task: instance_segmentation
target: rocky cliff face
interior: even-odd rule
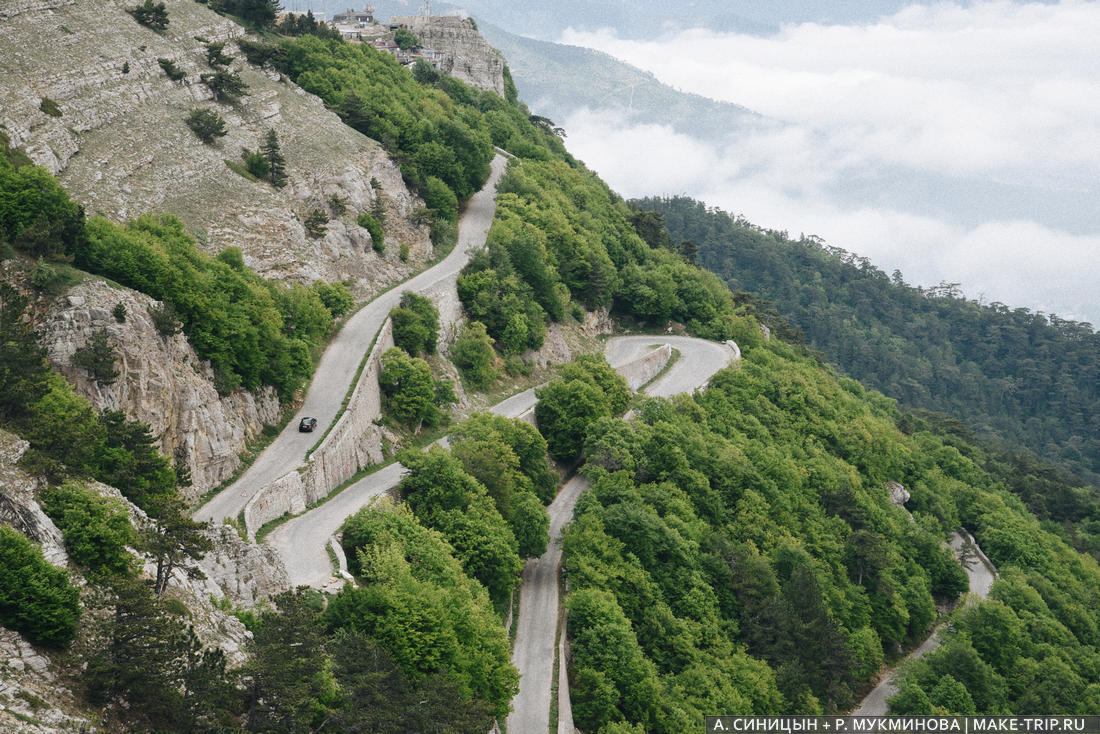
[[[72,196],[93,212],[121,221],[149,211],[176,213],[211,253],[234,245],[242,248],[247,263],[267,277],[290,280],[351,279],[364,297],[407,275],[431,256],[427,227],[413,224],[411,214],[422,203],[406,189],[397,166],[375,142],[345,126],[315,98],[275,74],[255,69],[239,58],[233,64],[249,88],[237,104],[215,103],[199,76],[210,71],[204,49],[205,42],[227,41],[226,53],[238,55],[233,42],[244,29],[192,0],[167,0],[169,27],[160,35],[138,24],[124,11],[135,3],[110,0],[18,0],[0,5],[0,124],[14,145],[57,174]],[[231,171],[225,161],[240,162],[242,148],[258,149],[268,128],[277,131],[291,182],[281,191]],[[371,250],[369,234],[353,222],[357,213],[369,210],[380,195],[386,214],[387,242],[410,244],[409,262],[400,262],[396,245],[380,256]],[[225,118],[229,133],[212,146],[202,144],[183,122],[193,107],[214,109]],[[332,211],[325,201],[334,195],[347,201],[347,213],[333,219],[324,238],[310,239],[301,222],[312,208]],[[168,59],[187,75],[179,82],[169,80],[157,59]]]
[[[109,285],[103,280],[91,280],[75,287],[49,309],[39,328],[51,362],[98,410],[120,410],[130,418],[149,424],[154,435],[160,437],[162,455],[190,468],[193,486],[182,490],[191,502],[232,475],[239,465],[246,442],[255,437],[264,425],[278,422],[280,403],[271,387],[254,393],[239,390],[223,398],[214,390],[210,368],[202,363],[182,333],[167,338],[157,331],[147,309],[156,302],[142,294]],[[114,367],[121,374],[112,385],[98,385],[86,369],[71,364],[74,352],[88,343],[94,330],[105,328],[118,357]],[[119,322],[112,313],[120,303],[125,310],[125,321]]]
[[[441,71],[473,86],[504,96],[504,58],[497,50],[493,49],[474,27],[469,19],[452,16],[426,16],[391,17],[391,24],[404,24],[416,35],[422,46],[429,47],[443,54]]]
[[[35,493],[39,486],[39,480],[26,474],[17,463],[29,447],[29,443],[12,434],[0,429],[0,521],[21,532],[40,546],[47,560],[59,568],[67,568],[68,558],[60,531],[44,513],[35,500]]]

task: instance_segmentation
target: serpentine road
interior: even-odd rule
[[[541,558],[528,560],[523,572],[516,640],[513,649],[513,661],[521,675],[519,692],[513,700],[513,710],[507,720],[507,731],[545,734],[549,727],[552,683],[559,615],[558,578],[561,561],[561,538],[563,529],[572,518],[576,501],[589,484],[583,477],[574,476],[562,488],[549,508],[551,542]],[[613,367],[619,367],[643,355],[655,345],[668,344],[680,352],[680,358],[666,372],[643,389],[650,396],[666,397],[703,387],[713,374],[741,356],[735,346],[676,336],[631,336],[609,339],[605,347],[605,356]],[[571,715],[566,692],[559,685],[559,731],[572,732]]]
[[[965,531],[953,533],[951,540],[951,546],[968,576],[970,594],[979,599],[987,598],[997,574],[992,564],[981,551],[971,535]],[[911,660],[918,659],[940,646],[943,626],[940,626],[917,648],[900,663],[891,669],[863,700],[858,708],[852,712],[852,716],[886,716],[889,710],[886,700],[898,693],[897,674],[903,664]],[[963,603],[970,603],[970,599]]]
[[[441,262],[384,293],[354,314],[327,347],[316,369],[299,415],[315,417],[319,420],[314,433],[298,433],[296,421],[291,421],[239,479],[197,510],[193,516],[196,520],[219,522],[226,518],[236,518],[251,498],[261,489],[303,463],[307,453],[335,420],[364,355],[393,307],[397,306],[404,291],[424,291],[447,279],[454,279],[473,253],[483,245],[494,215],[496,187],[507,166],[506,158],[498,153],[491,164],[491,173],[483,188],[470,199],[459,221],[458,241],[454,249]]]
[[[329,538],[338,531],[345,519],[376,498],[397,486],[407,470],[396,462],[385,466],[353,484],[323,504],[279,526],[268,535],[265,542],[279,551],[285,563],[290,581],[295,586],[302,585],[323,588],[333,581],[331,561],[325,548]],[[683,353],[681,359],[645,391],[652,395],[672,394],[658,391],[667,386],[700,385],[717,371],[731,362],[735,354],[730,347],[687,337],[628,336],[609,339],[604,353],[619,366],[641,356],[654,345],[669,343]],[[507,399],[490,409],[493,413],[513,418],[521,416],[535,406],[536,399],[532,388]],[[557,522],[559,530],[571,516],[573,504],[569,504]],[[552,531],[555,523],[555,506],[563,498],[564,488],[550,508]],[[524,621],[521,607],[520,625]]]

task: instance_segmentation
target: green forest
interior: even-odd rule
[[[0,623],[53,653],[72,672],[71,689],[108,730],[202,732],[484,732],[506,716],[519,684],[505,621],[515,609],[523,564],[549,547],[548,503],[571,466],[590,482],[562,541],[570,695],[577,726],[593,734],[694,731],[705,714],[835,713],[850,710],[879,673],[946,620],[946,644],[905,671],[894,713],[1097,713],[1100,698],[1100,495],[1065,472],[1095,482],[1100,435],[1092,420],[1100,376],[1097,336],[1088,325],[963,299],[953,288],[917,289],[838,249],[760,229],[689,199],[652,199],[629,205],[564,149],[558,129],[517,101],[512,84],[501,99],[419,66],[410,72],[374,49],[326,37],[310,19],[287,38],[238,42],[249,63],[274,67],[385,148],[423,202],[437,247],[453,245],[461,205],[484,184],[496,146],[512,154],[486,244],[457,278],[457,292],[469,318],[450,350],[467,388],[485,389],[544,342],[550,324],[583,321],[589,311],[606,308],[626,328],[736,340],[745,356],[694,394],[659,400],[634,396],[601,356],[581,355],[537,391],[536,424],[477,412],[451,429],[449,448],[407,449],[396,456],[408,470],[391,499],[366,507],[345,521],[339,539],[355,582],[332,594],[298,588],[245,610],[210,600],[250,630],[243,667],[197,639],[192,610],[172,592],[172,574],[201,575],[196,562],[213,544],[181,498],[188,474],[161,454],[149,427],[110,409],[99,413],[50,367],[30,318],[79,279],[93,274],[156,299],[148,314],[164,338],[181,332],[211,367],[220,393],[269,385],[291,406],[352,295],[341,282],[288,287],[263,281],[233,248],[208,256],[172,214],[146,214],[124,224],[86,215],[50,174],[0,139],[0,256],[19,272],[19,289],[0,283],[0,427],[30,442],[21,467],[43,479],[35,498],[62,534],[71,572],[51,566],[39,547],[11,528],[0,526]],[[379,386],[388,421],[411,435],[445,424],[454,393],[429,367],[443,323],[429,299],[407,292],[392,313],[396,347],[386,353]],[[968,580],[945,541],[960,527],[971,532],[1000,572],[988,601],[964,603]],[[278,4],[265,0],[210,0],[211,6],[270,28]],[[77,361],[104,385],[112,379],[114,357],[104,331]],[[904,508],[891,504],[887,482],[901,483],[912,494]],[[365,214],[376,249],[384,247],[380,221]],[[115,488],[142,512],[134,514],[98,482]]]
[[[865,259],[810,238],[791,239],[786,233],[761,229],[740,218],[686,197],[639,199],[637,207],[660,214],[674,241],[690,241],[700,264],[721,276],[734,292],[743,291],[771,302],[788,323],[804,334],[806,342],[853,377],[909,406],[947,413],[961,419],[976,432],[1028,448],[1049,463],[1059,466],[1094,484],[1100,483],[1100,424],[1092,418],[1100,409],[1100,336],[1090,325],[999,303],[984,304],[962,297],[956,283],[926,289],[906,284],[898,271],[889,276]]]
[[[882,663],[924,636],[937,616],[937,606],[956,599],[968,582],[943,541],[958,526],[969,528],[1001,573],[990,600],[958,612],[951,641],[910,673],[895,709],[924,713],[1093,713],[1100,704],[1100,569],[1093,558],[1075,552],[1057,533],[1043,528],[997,475],[983,468],[990,460],[981,449],[918,418],[901,414],[893,401],[834,374],[793,347],[774,340],[747,352],[743,363],[715,375],[705,393],[642,401],[631,423],[605,418],[590,425],[584,444],[584,473],[591,481],[564,539],[571,649],[571,693],[575,722],[584,731],[624,731],[618,724],[640,725],[645,732],[688,732],[707,713],[816,713],[846,711],[857,701]],[[906,509],[891,505],[885,484],[899,481],[912,493]],[[1055,673],[1061,685],[1038,685]],[[948,676],[970,692],[962,697]]]

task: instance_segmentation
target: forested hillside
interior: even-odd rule
[[[574,719],[584,731],[629,731],[616,721],[654,732],[688,732],[708,710],[736,713],[827,712],[850,708],[886,657],[925,635],[937,607],[966,589],[966,578],[941,541],[960,524],[972,531],[1001,573],[991,600],[964,611],[951,642],[914,671],[896,708],[922,713],[1093,712],[1100,706],[1099,567],[1039,524],[997,478],[982,468],[988,457],[972,445],[899,413],[893,402],[827,370],[789,346],[774,341],[748,351],[742,365],[718,374],[700,395],[644,401],[631,423],[605,419],[590,426],[584,448],[593,489],[580,500],[565,542]],[[912,494],[904,509],[890,504],[887,481],[901,482]]]
[[[395,343],[376,385],[389,436],[413,446],[398,456],[407,469],[393,496],[347,518],[339,538],[354,582],[336,593],[299,589],[264,598],[208,597],[198,562],[218,541],[244,554],[258,548],[228,528],[216,533],[192,520],[182,494],[188,471],[160,453],[149,427],[115,410],[98,411],[52,368],[33,324],[77,282],[108,279],[101,287],[142,293],[160,339],[189,342],[205,376],[223,395],[268,385],[292,411],[308,381],[338,317],[354,305],[345,283],[280,286],[260,278],[235,246],[210,254],[172,213],[142,214],[125,223],[85,214],[54,177],[0,140],[0,289],[0,422],[4,470],[24,478],[23,516],[38,511],[56,526],[62,560],[48,559],[27,534],[0,527],[0,623],[46,653],[80,716],[104,731],[254,732],[487,731],[506,716],[518,687],[507,626],[526,558],[544,553],[550,539],[547,509],[562,473],[580,461],[591,484],[564,539],[571,660],[566,662],[576,722],[588,733],[692,731],[706,713],[834,712],[851,705],[886,660],[923,637],[942,605],[957,600],[966,580],[943,540],[960,525],[970,529],[1002,572],[991,600],[959,614],[956,638],[911,674],[896,709],[933,712],[1095,712],[1100,701],[1100,572],[1094,559],[1070,549],[1057,525],[1038,521],[1013,491],[1048,518],[1072,517],[1075,543],[1100,535],[1085,522],[1096,501],[1035,464],[977,447],[950,418],[901,412],[893,401],[833,372],[799,347],[762,336],[760,321],[780,327],[781,318],[694,263],[711,245],[675,246],[657,217],[634,210],[566,151],[551,121],[532,115],[509,88],[504,99],[440,75],[424,63],[406,70],[387,55],[304,29],[298,38],[276,36],[272,1],[209,4],[264,32],[235,42],[248,63],[318,96],[349,125],[380,142],[425,205],[415,216],[430,224],[438,251],[453,246],[462,203],[484,185],[496,145],[512,155],[487,241],[453,284],[469,320],[446,354],[433,354],[444,325],[429,298],[409,293],[393,311]],[[633,398],[603,358],[582,354],[535,394],[538,429],[518,420],[478,413],[454,427],[448,449],[417,450],[423,407],[443,390],[432,371],[450,355],[470,392],[496,385],[503,371],[523,373],[552,325],[589,321],[599,309],[631,328],[737,341],[745,361],[715,375],[706,391],[669,400]],[[119,378],[115,347],[101,328],[71,358],[99,386]],[[370,231],[372,249],[384,249],[383,209],[355,212],[337,195],[304,218],[322,232],[330,213]],[[1090,344],[1091,331],[1034,317],[1031,348],[1051,359],[1064,340]],[[224,175],[270,166],[249,184],[294,187],[269,168],[279,157],[245,153]],[[1051,383],[1070,399],[1096,389],[1068,371]],[[902,482],[912,494],[906,509],[891,504],[887,482]],[[119,324],[138,315],[116,307],[97,316]],[[947,330],[946,317],[933,309],[922,323]],[[1021,399],[1006,376],[1000,400]],[[1096,377],[1083,346],[1076,367]],[[225,47],[206,48],[212,70]],[[21,696],[36,711],[52,703]],[[750,228],[751,242],[773,242]],[[247,569],[230,579],[246,587]]]
[[[700,264],[724,278],[733,291],[745,291],[772,302],[783,317],[805,335],[806,342],[854,377],[911,407],[943,412],[955,416],[979,434],[1030,449],[1045,460],[1095,484],[1100,483],[1100,424],[1092,418],[1100,409],[1100,336],[1090,325],[999,303],[984,304],[962,298],[956,283],[928,289],[907,285],[898,271],[889,276],[866,260],[811,238],[792,240],[786,233],[764,230],[718,209],[684,197],[639,199],[638,207],[660,213],[675,243],[689,240]]]

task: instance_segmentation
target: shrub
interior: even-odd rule
[[[70,278],[58,268],[47,263],[40,256],[31,272],[29,280],[32,286],[38,290],[56,294],[61,292]]]
[[[335,193],[328,197],[326,201],[334,217],[341,217],[347,213],[347,206],[348,202],[347,198]]]
[[[162,336],[169,337],[181,331],[182,325],[173,306],[167,302],[148,307],[148,313],[156,329]]]
[[[187,125],[204,144],[213,144],[216,137],[224,137],[228,132],[224,119],[215,111],[202,108],[193,108],[186,119]]]
[[[416,47],[419,42],[415,34],[404,28],[396,30],[394,37],[394,41],[401,50],[407,50]]]
[[[225,42],[206,43],[205,50],[208,64],[213,67],[220,66],[227,66],[233,61],[233,57],[224,54],[223,51],[225,46]]]
[[[367,230],[371,237],[372,243],[372,248],[377,252],[382,253],[385,249],[384,232],[381,224],[375,217],[370,214],[363,212],[357,216],[357,224],[361,227]]]
[[[399,307],[391,310],[390,314],[393,324],[393,337],[395,344],[411,356],[415,356],[420,353],[435,354],[439,331],[439,312],[429,298],[410,292],[404,292]]]
[[[43,97],[41,100],[39,109],[46,114],[53,117],[61,117],[62,113],[56,102],[47,97]]]
[[[303,221],[303,225],[309,237],[315,239],[323,237],[327,231],[327,224],[330,220],[327,214],[324,210],[317,208],[313,208],[307,215]]]
[[[398,422],[419,433],[421,426],[436,427],[446,419],[446,414],[440,409],[440,405],[455,400],[449,382],[434,380],[429,365],[422,359],[410,357],[399,349],[393,347],[383,355],[379,384],[382,392],[383,409]]]
[[[451,359],[467,385],[475,389],[484,389],[499,377],[493,365],[496,356],[493,348],[494,340],[488,335],[485,325],[477,320],[467,324],[458,338],[451,347]]]
[[[410,254],[410,247],[408,243],[402,242],[400,245],[399,254],[399,258],[401,262],[407,262]]]
[[[93,332],[87,343],[75,351],[72,357],[72,364],[87,369],[96,383],[101,386],[112,385],[120,374],[114,367],[114,363],[117,357],[114,348],[109,341],[109,335],[106,328],[100,328]]]
[[[158,58],[157,61],[167,76],[173,81],[181,81],[186,75],[186,73],[177,67],[173,61],[165,58]]]
[[[97,495],[74,483],[67,483],[63,486],[47,488],[41,495],[42,508],[62,531],[70,557],[77,563],[87,567],[97,574],[110,575],[126,575],[134,567],[134,558],[124,546],[136,544],[137,536],[124,507],[120,503]]]
[[[112,310],[112,315],[115,319],[117,323],[123,323],[126,321],[127,311],[125,304],[120,302],[114,306]]]
[[[270,166],[267,160],[262,154],[243,149],[242,154],[247,172],[257,179],[265,179],[268,175],[270,171]]]
[[[312,287],[324,305],[335,318],[349,312],[354,305],[354,298],[347,284],[343,282],[328,283],[323,281],[317,281]]]
[[[20,533],[7,526],[0,526],[0,621],[5,626],[24,634],[34,643],[55,647],[67,645],[75,635],[80,612],[79,592],[70,582],[67,574],[46,562],[41,550]]]
[[[211,91],[216,101],[235,101],[246,92],[247,86],[237,73],[224,69],[219,69],[212,73],[201,74],[200,79]]]
[[[162,32],[167,28],[169,21],[166,7],[164,2],[154,4],[151,0],[146,0],[143,4],[136,7],[132,8],[127,11],[138,23],[151,29],[157,32]]]

